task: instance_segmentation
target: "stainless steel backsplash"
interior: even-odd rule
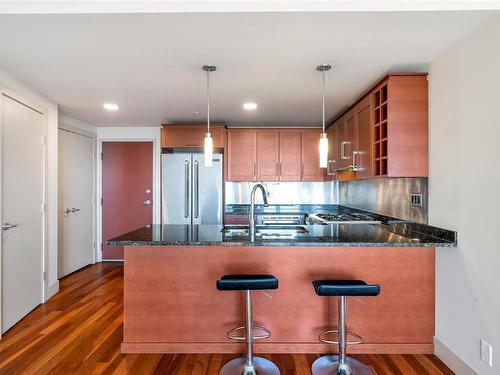
[[[264,185],[268,194],[269,204],[338,204],[337,182],[265,182]],[[225,182],[225,204],[250,204],[250,192],[255,183],[251,182]],[[261,203],[262,199],[258,193],[256,202]]]
[[[344,205],[372,212],[383,214],[405,220],[410,220],[419,223],[427,223],[428,217],[428,178],[378,178],[358,181],[344,181],[338,183],[338,203]],[[422,207],[415,207],[411,206],[409,197],[411,193],[422,193]]]

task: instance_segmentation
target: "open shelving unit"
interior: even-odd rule
[[[374,133],[373,141],[374,139],[373,148],[373,170],[374,176],[387,176],[388,166],[388,89],[387,82],[374,92],[372,93],[373,102]]]

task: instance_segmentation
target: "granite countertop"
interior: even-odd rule
[[[112,239],[106,242],[108,245],[187,246],[288,246],[333,247],[452,247],[457,246],[457,232],[450,231],[421,224],[400,222],[393,224],[341,224],[319,225],[302,225],[307,229],[307,233],[299,233],[295,237],[269,238],[258,237],[252,243],[247,235],[231,236],[224,232],[222,225],[149,225]]]

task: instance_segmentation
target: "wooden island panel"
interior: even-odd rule
[[[434,275],[435,249],[411,247],[279,247],[191,246],[125,246],[124,337],[122,353],[231,353],[243,351],[243,344],[227,340],[226,331],[243,322],[244,309],[242,292],[221,292],[216,290],[215,281],[225,274],[252,273],[270,273],[279,278],[279,289],[271,291],[272,301],[260,293],[254,292],[254,318],[256,324],[263,325],[272,330],[272,339],[258,341],[255,346],[256,352],[279,353],[317,353],[330,352],[336,348],[318,342],[318,333],[336,324],[337,314],[337,298],[319,297],[315,295],[311,281],[315,279],[337,278],[342,279],[361,279],[369,283],[381,284],[381,294],[377,297],[348,298],[347,324],[349,329],[364,337],[365,343],[347,348],[350,353],[432,353],[434,333]]]

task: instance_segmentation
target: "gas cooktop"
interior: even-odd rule
[[[327,213],[309,214],[307,218],[307,223],[310,224],[381,224],[381,221],[374,218],[368,214],[360,213],[352,212],[354,213],[343,213],[333,214]]]

